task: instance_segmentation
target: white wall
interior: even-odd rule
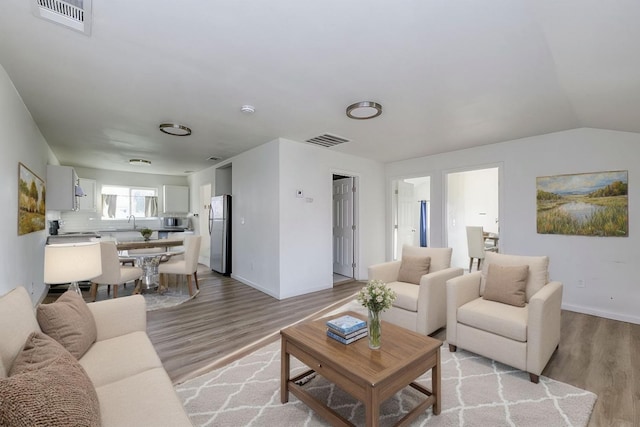
[[[46,238],[46,230],[35,232],[20,236],[17,235],[18,163],[21,162],[42,179],[46,181],[46,163],[59,164],[51,151],[1,64],[0,66],[0,135],[0,179],[3,189],[0,193],[0,204],[3,208],[0,224],[0,234],[2,238],[0,244],[0,296],[18,286],[23,286],[30,292],[33,303],[37,302],[44,295],[43,270],[44,247]]]
[[[190,199],[190,209],[194,216],[192,219],[192,224],[195,233],[202,236],[201,248],[199,258],[199,262],[209,267],[210,261],[209,257],[210,253],[210,249],[208,225],[208,220],[203,221],[202,218],[208,218],[208,207],[211,200],[202,200],[201,193],[201,187],[204,185],[209,185],[210,193],[213,193],[215,172],[216,170],[214,166],[187,176],[190,190],[189,201]]]
[[[444,232],[443,179],[444,171],[459,168],[468,168],[501,162],[503,167],[500,214],[500,248],[503,253],[550,256],[550,278],[564,282],[563,307],[571,310],[640,324],[640,292],[635,265],[640,239],[634,225],[640,223],[640,208],[636,196],[640,183],[633,178],[640,175],[640,134],[583,128],[425,157],[392,163],[386,166],[387,181],[391,181],[395,177],[416,174],[432,174],[432,237],[434,246],[442,245]],[[605,171],[609,170],[629,170],[629,238],[592,237],[536,234],[536,176]],[[578,280],[584,280],[585,288],[577,288]],[[387,240],[388,252],[392,242]]]
[[[280,243],[280,285],[279,298],[285,298],[333,287],[332,208],[332,175],[336,173],[359,177],[357,221],[359,225],[356,266],[356,279],[366,280],[368,265],[384,261],[384,169],[382,163],[297,142],[281,139],[279,145],[280,157]],[[296,189],[304,190],[305,198],[295,198]]]
[[[216,189],[216,169],[232,164],[232,277],[279,299],[308,293],[332,287],[333,254],[332,249],[332,174],[339,173],[358,176],[360,182],[358,219],[360,226],[356,278],[366,279],[368,265],[384,261],[384,167],[380,163],[280,138],[243,153],[209,169],[194,174],[189,177],[192,199],[199,202],[197,189],[204,184],[211,184]],[[295,198],[295,189],[304,189],[306,199]],[[308,202],[306,198],[312,198],[314,202]]]
[[[232,277],[277,298],[280,294],[280,272],[279,251],[280,243],[279,214],[279,144],[277,140],[262,145],[232,158],[232,183],[233,187],[232,200]]]

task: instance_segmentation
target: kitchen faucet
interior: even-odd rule
[[[128,223],[130,222],[133,217],[133,228],[135,231],[136,227],[135,217],[134,215],[130,215],[128,218]]]

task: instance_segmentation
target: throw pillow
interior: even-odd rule
[[[100,426],[100,409],[97,394],[85,371],[74,357],[53,339],[39,332],[34,332],[29,336],[21,353],[19,353],[11,369],[9,377],[0,379],[0,425],[19,427],[96,426]]]
[[[82,296],[72,291],[67,291],[53,303],[49,304],[39,304],[37,311],[37,319],[41,329],[44,333],[52,337],[78,359],[80,359],[97,339],[97,331],[95,321]]]
[[[487,300],[491,300],[519,307],[525,307],[525,291],[527,278],[529,271],[529,265],[519,266],[502,266],[494,264],[489,264],[488,271],[483,299]]]
[[[401,265],[398,276],[398,281],[419,285],[421,277],[429,272],[430,262],[430,257],[407,256],[407,255],[402,257]]]

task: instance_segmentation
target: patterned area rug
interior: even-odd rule
[[[411,424],[418,426],[586,426],[596,400],[596,394],[541,376],[539,385],[531,383],[526,373],[462,350],[450,354],[446,343],[442,348],[442,413],[435,417],[429,408]],[[325,426],[330,425],[290,393],[290,402],[283,405],[280,401],[280,341],[267,346],[227,366],[176,386],[177,391],[194,425],[199,426]],[[364,425],[364,409],[362,404],[320,376],[315,376],[304,385],[308,391],[326,402],[336,411],[356,425]],[[392,425],[414,407],[420,396],[409,387],[383,403],[380,409],[382,426]],[[292,377],[307,369],[298,361],[291,357]],[[430,388],[430,374],[426,374],[417,381]]]

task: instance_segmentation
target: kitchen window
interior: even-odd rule
[[[102,208],[102,219],[127,219],[131,214],[138,218],[158,217],[158,188],[133,187],[109,185],[103,185],[101,190]]]

